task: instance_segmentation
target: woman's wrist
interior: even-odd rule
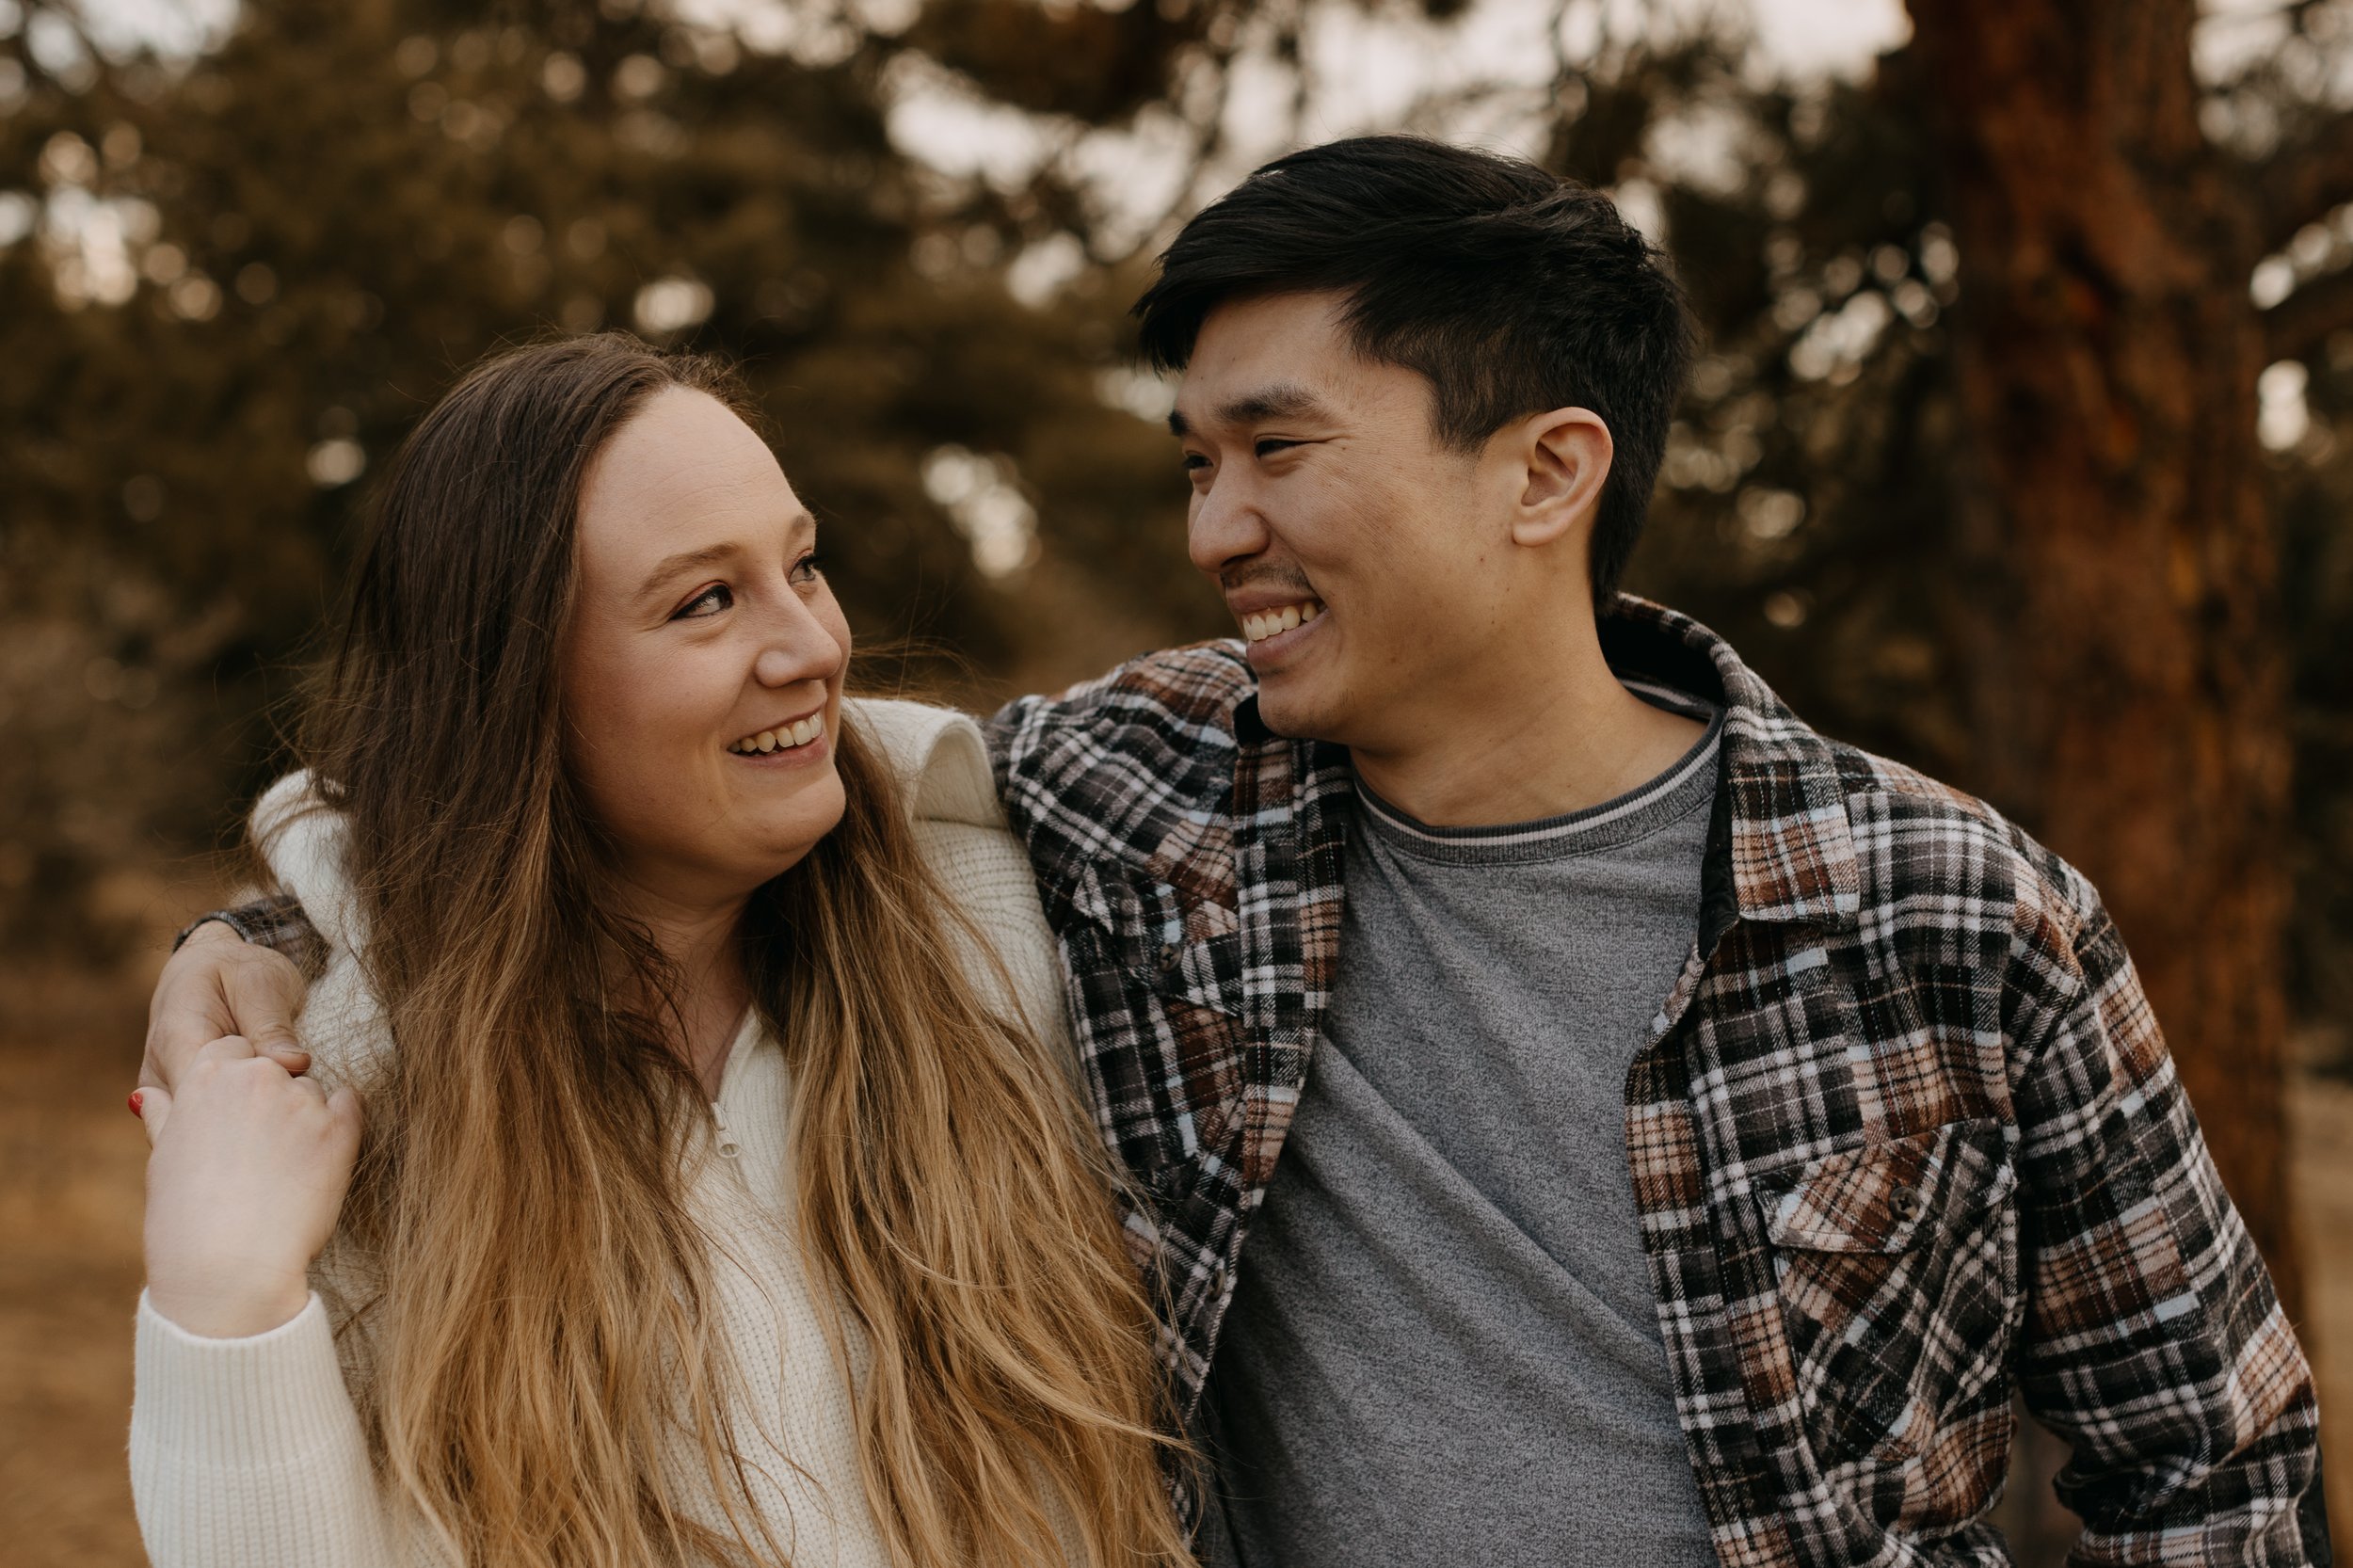
[[[293,1320],[307,1307],[311,1293],[307,1279],[227,1282],[150,1275],[147,1287],[149,1304],[154,1312],[185,1334],[201,1338],[236,1339],[267,1333]]]

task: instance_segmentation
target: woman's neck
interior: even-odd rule
[[[676,1044],[709,1098],[716,1098],[720,1080],[750,992],[737,932],[749,894],[709,903],[681,901],[626,880],[619,891],[625,911],[644,927],[674,969],[679,984],[677,1000],[685,1038]]]

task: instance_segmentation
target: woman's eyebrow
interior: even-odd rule
[[[641,597],[651,594],[673,577],[694,568],[713,565],[742,553],[740,546],[733,542],[722,542],[685,552],[677,552],[664,558],[648,573],[636,593]],[[794,514],[787,522],[792,535],[813,534],[818,528],[817,520],[809,513],[803,511]]]
[[[692,568],[712,565],[738,554],[737,547],[731,543],[708,546],[697,550],[675,553],[663,559],[647,575],[637,592],[640,597],[650,594],[673,577]]]

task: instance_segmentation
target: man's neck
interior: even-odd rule
[[[1472,827],[1532,821],[1577,812],[1619,796],[1665,772],[1699,740],[1705,728],[1690,718],[1657,708],[1626,689],[1602,657],[1598,641],[1588,636],[1541,661],[1520,660],[1516,678],[1508,672],[1445,703],[1433,703],[1425,728],[1390,747],[1352,749],[1352,760],[1363,783],[1390,805],[1431,825]]]

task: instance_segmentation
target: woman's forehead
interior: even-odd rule
[[[769,447],[731,409],[702,392],[672,387],[656,394],[609,439],[588,472],[582,494],[579,525],[584,566],[602,557],[616,565],[715,541],[720,536],[747,529],[764,532],[790,522],[804,512]]]

